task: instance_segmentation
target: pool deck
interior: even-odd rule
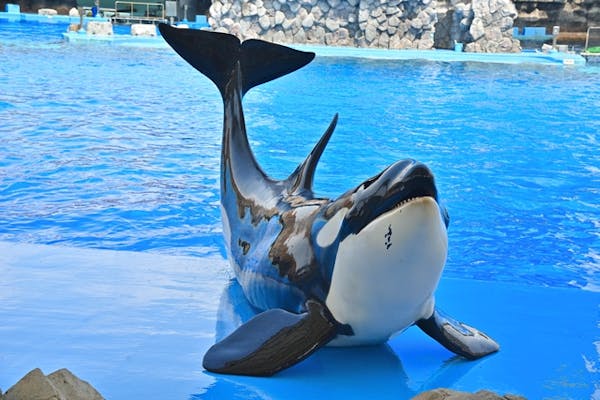
[[[317,45],[289,45],[299,50],[313,52],[319,57],[336,57],[387,60],[422,60],[446,62],[475,62],[513,64],[533,64],[583,66],[587,61],[581,55],[570,53],[550,52],[546,53],[540,52],[505,53],[480,53],[458,52],[447,50],[396,50],[372,48],[360,48]],[[103,42],[123,46],[168,47],[161,37],[136,37],[129,35],[98,36],[75,32],[63,33],[65,40],[75,43]]]
[[[417,329],[412,328],[389,341],[387,346],[337,349],[325,347],[301,363],[271,378],[257,378],[213,375],[202,370],[201,359],[207,348],[239,322],[248,308],[236,285],[231,283],[228,262],[218,254],[201,258],[159,255],[150,253],[100,250],[0,242],[0,344],[0,388],[5,391],[27,372],[39,366],[46,374],[64,367],[95,386],[106,399],[206,399],[237,398],[269,399],[346,398],[406,399],[421,391],[437,387],[449,387],[459,390],[474,391],[485,388],[504,393],[520,394],[532,399],[551,398],[598,399],[600,395],[600,299],[597,293],[576,289],[565,289],[471,280],[443,279],[437,294],[438,303],[449,313],[486,331],[501,343],[501,352],[472,363],[454,356]]]
[[[493,53],[482,53],[460,52],[436,49],[432,50],[403,50],[368,48],[352,48],[311,45],[292,45],[296,49],[315,52],[317,56],[330,57],[356,57],[372,59],[395,60],[406,60],[419,59],[431,61],[450,62],[477,62],[511,64],[521,64],[525,63],[551,65],[574,65],[578,66],[585,65],[586,61],[581,55],[571,53],[549,52]]]

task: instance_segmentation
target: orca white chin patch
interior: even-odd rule
[[[330,290],[326,299],[326,305],[338,322],[351,325],[354,336],[338,336],[330,345],[356,345],[386,342],[390,336],[405,329],[421,318],[427,318],[432,314],[434,305],[433,294],[438,284],[447,256],[447,231],[436,202],[431,196],[411,200],[378,217],[357,234],[349,236],[340,243],[334,268]]]

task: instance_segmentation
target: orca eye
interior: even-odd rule
[[[364,181],[362,185],[363,189],[366,189],[371,185],[377,180],[378,176],[374,176],[374,177],[367,179],[369,180]]]

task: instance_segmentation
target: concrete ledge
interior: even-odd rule
[[[89,21],[86,26],[86,31],[87,35],[109,36],[113,36],[113,26],[111,22],[99,21]]]
[[[459,52],[448,50],[397,50],[354,48],[326,46],[296,45],[290,46],[299,50],[316,52],[317,56],[328,57],[355,57],[373,59],[398,60],[420,59],[432,61],[453,62],[480,62],[510,64],[519,64],[524,63],[550,65],[585,65],[585,60],[582,56],[575,54],[554,52],[554,53],[533,52],[511,53],[481,53]]]
[[[151,24],[132,24],[131,27],[131,35],[134,36],[144,36],[153,37],[157,36],[157,30],[155,25]]]
[[[37,11],[38,15],[53,16],[59,15],[58,14],[57,10],[49,8],[42,8]]]

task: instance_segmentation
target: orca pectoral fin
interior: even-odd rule
[[[301,314],[295,314],[279,309],[274,309],[263,312],[244,324],[220,342],[212,346],[204,356],[203,365],[206,370],[217,373],[258,376],[270,376],[282,370],[299,362],[328,342],[336,335],[336,323],[330,317],[328,312],[323,305],[310,300],[307,304],[308,312]]]
[[[485,334],[472,327],[457,321],[448,316],[443,314],[440,310],[435,309],[433,314],[430,318],[421,320],[416,323],[424,332],[437,341],[449,350],[468,359],[474,360],[495,352],[499,350],[499,344]]]

